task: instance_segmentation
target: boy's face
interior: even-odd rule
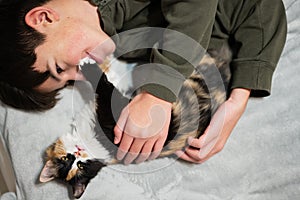
[[[38,46],[35,51],[37,56],[37,59],[33,67],[38,71],[42,72],[49,71],[51,75],[47,80],[36,88],[38,91],[45,92],[49,92],[64,87],[69,80],[76,80],[84,78],[79,70],[78,65],[81,59],[88,57],[90,52],[96,47],[100,57],[104,60],[108,56],[115,50],[115,46],[113,42],[103,31],[100,26],[99,17],[97,11],[97,7],[91,5],[88,1],[82,0],[53,0],[43,6],[35,8],[28,12],[25,19],[26,23],[38,31],[46,35],[46,39],[45,42]],[[99,52],[99,45],[101,45],[101,51]]]

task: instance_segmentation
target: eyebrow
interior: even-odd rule
[[[51,71],[49,71],[50,77],[56,80],[57,81],[61,81],[61,79],[52,74]]]

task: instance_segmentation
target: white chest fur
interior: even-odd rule
[[[61,136],[60,139],[63,143],[67,152],[77,156],[76,158],[83,160],[90,159],[101,159],[107,161],[111,159],[111,156],[109,152],[101,143],[97,138],[97,135],[95,131],[95,107],[93,102],[89,103],[91,104],[86,104],[86,105],[74,118],[71,132]]]

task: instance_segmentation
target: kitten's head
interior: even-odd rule
[[[45,166],[44,166],[40,175],[40,182],[47,182],[52,180],[56,178],[64,181],[68,183],[72,186],[73,190],[73,194],[75,198],[80,198],[82,195],[91,179],[95,177],[101,168],[105,166],[101,161],[97,159],[91,158],[85,150],[76,145],[65,145],[61,140],[57,140],[54,144],[49,147],[46,152],[47,156],[47,160]]]

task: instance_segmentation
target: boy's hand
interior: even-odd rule
[[[130,164],[135,160],[136,164],[142,162],[148,159],[155,159],[160,153],[167,138],[171,115],[172,104],[156,97],[148,93],[145,92],[138,95],[124,108],[114,129],[115,136],[114,141],[115,144],[120,144],[117,154],[117,159],[120,160],[124,159],[124,164]]]
[[[250,90],[237,88],[232,91],[229,99],[221,105],[213,117],[211,121],[204,134],[199,138],[189,138],[187,143],[191,146],[184,151],[177,151],[176,154],[178,157],[184,160],[195,163],[203,163],[211,157],[222,150],[226,142],[235,126],[245,110],[250,93]]]

